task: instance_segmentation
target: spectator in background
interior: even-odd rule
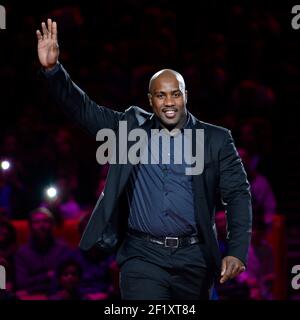
[[[257,170],[261,170],[265,173],[271,172],[272,165],[272,161],[270,157],[272,150],[272,130],[270,122],[266,118],[256,117],[247,119],[238,129],[239,142],[239,146],[247,150],[249,159],[249,164],[253,169]]]
[[[4,254],[8,256],[13,257],[14,254],[16,249],[16,231],[14,227],[9,220],[3,217],[0,217],[0,253]]]
[[[273,218],[277,211],[277,202],[271,186],[267,178],[256,170],[256,166],[251,165],[251,160],[249,154],[247,150],[243,148],[239,148],[238,151],[241,158],[243,162],[247,173],[251,188],[252,198],[252,205],[254,214],[263,217],[263,221],[269,226],[271,226]]]
[[[57,188],[57,194],[55,197],[51,198],[46,197],[42,204],[54,210],[59,217],[57,217],[59,221],[62,221],[70,219],[78,219],[81,214],[81,208],[75,197],[75,193],[77,188],[77,177],[71,176],[63,175],[58,178],[56,186]]]
[[[23,212],[27,210],[29,205],[28,202],[29,197],[27,189],[23,180],[23,171],[22,166],[18,160],[9,158],[4,158],[6,159],[1,159],[0,174],[0,215],[15,219],[23,218]]]
[[[77,161],[74,161],[74,153],[78,153],[74,139],[72,136],[72,128],[65,126],[67,127],[59,128],[55,133],[53,139],[54,146],[54,150],[51,150],[52,156],[52,161],[54,161],[54,165],[56,173],[56,175],[60,177],[64,176],[70,178],[72,177],[72,187],[73,189],[77,187],[77,183],[76,179],[78,175],[78,170],[79,170]]]
[[[0,217],[0,265],[4,266],[6,271],[6,289],[13,292],[14,286],[14,258],[17,247],[16,238],[16,231],[14,227],[9,220],[5,219],[7,218]]]
[[[81,300],[84,298],[80,291],[80,285],[82,278],[82,269],[79,263],[72,259],[67,259],[58,266],[56,274],[56,280],[58,283],[58,288],[55,294],[49,296],[49,300]]]
[[[30,213],[29,220],[29,226],[31,235],[29,242],[20,247],[15,258],[16,280],[17,294],[22,299],[44,299],[46,294],[48,294],[53,282],[56,267],[70,253],[70,248],[61,241],[54,238],[53,233],[54,219],[52,214],[47,208],[38,208]]]
[[[266,238],[266,225],[261,217],[257,216],[254,220],[253,229],[252,241],[249,252],[248,265],[246,271],[243,275],[239,275],[238,281],[246,283],[250,289],[250,299],[257,300],[272,300],[273,296],[273,286],[275,278],[274,261],[274,255],[271,246],[267,243]]]
[[[77,187],[77,177],[72,176],[66,177],[68,176],[61,176],[58,180],[58,184],[57,184],[59,192],[58,196],[59,198],[59,205],[58,205],[60,213],[61,214],[63,219],[75,219],[79,218],[81,211],[80,204],[76,201],[75,194]]]
[[[247,79],[241,81],[239,85],[234,89],[233,94],[233,104],[236,109],[236,113],[242,116],[251,116],[255,115],[264,116],[269,116],[273,110],[274,105],[276,100],[274,91],[271,88],[251,79]]]
[[[107,254],[95,247],[94,247],[87,251],[82,251],[80,248],[76,249],[73,256],[76,261],[78,261],[83,271],[82,276],[82,280],[80,288],[81,292],[85,295],[86,299],[93,300],[101,300],[109,298],[111,293],[115,293],[112,286],[113,282],[111,270],[111,265],[113,265],[113,257]],[[78,227],[81,236],[90,217],[90,213],[86,213],[82,218],[79,224],[79,229]]]

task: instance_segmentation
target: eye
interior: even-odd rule
[[[176,98],[181,97],[182,96],[181,92],[176,92],[172,95]]]

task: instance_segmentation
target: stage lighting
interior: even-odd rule
[[[11,165],[9,161],[5,160],[4,160],[2,161],[1,162],[1,169],[4,170],[8,170],[9,169]]]
[[[46,196],[51,199],[55,198],[57,195],[57,189],[55,187],[51,186],[50,188],[49,186],[46,190]]]

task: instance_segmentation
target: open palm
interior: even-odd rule
[[[58,60],[59,53],[59,49],[57,39],[57,24],[50,19],[47,20],[47,25],[42,21],[42,32],[39,30],[36,31],[38,42],[38,55],[40,62],[44,68],[49,69],[53,68],[56,64]]]

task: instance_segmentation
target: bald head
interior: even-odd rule
[[[149,91],[148,95],[149,103],[153,110],[153,111],[163,126],[169,130],[176,128],[182,128],[186,122],[187,114],[186,106],[187,100],[187,92],[185,89],[185,83],[182,75],[175,71],[170,69],[163,69],[152,76],[149,83]]]
[[[151,78],[149,82],[149,92],[152,93],[157,79],[163,79],[161,78],[170,79],[174,79],[174,78],[178,81],[180,90],[185,91],[185,83],[183,78],[181,74],[174,70],[170,69],[162,69],[154,74]]]

